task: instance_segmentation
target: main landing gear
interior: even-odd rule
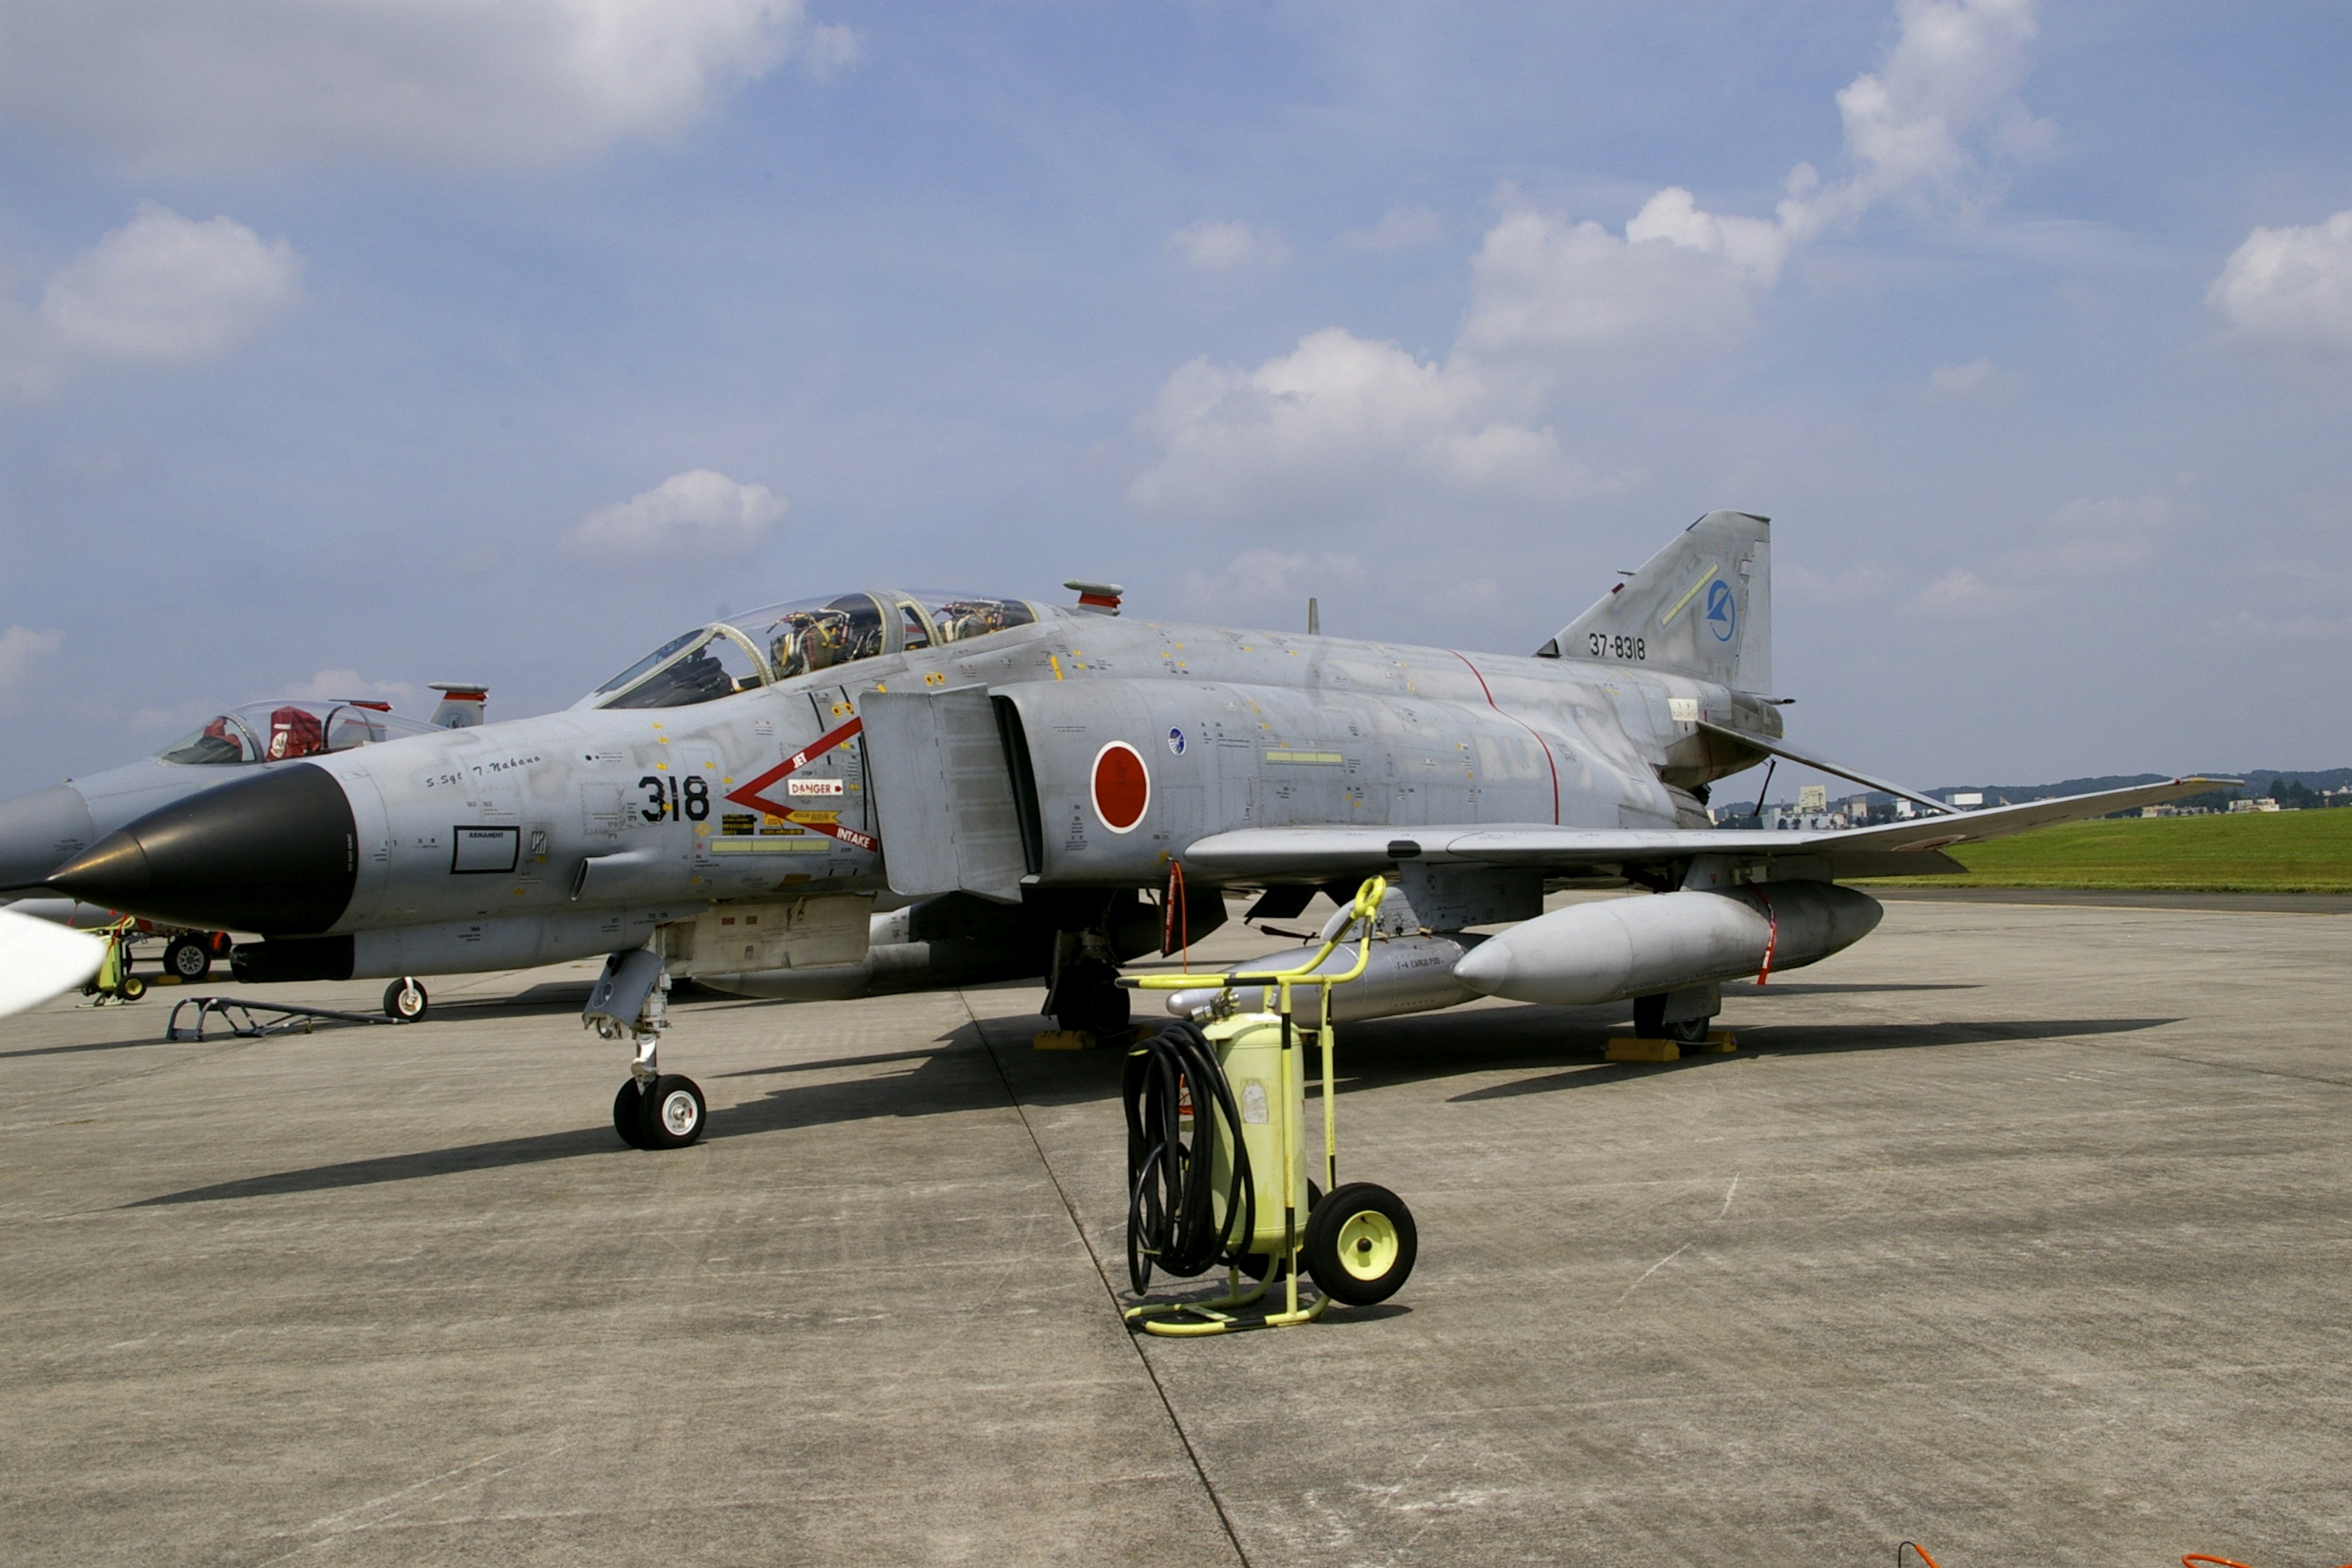
[[[1131,992],[1116,984],[1120,971],[1117,953],[1101,934],[1089,931],[1059,932],[1046,1001],[1041,1010],[1055,1018],[1064,1030],[1087,1033],[1100,1041],[1122,1038],[1130,1025]]]
[[[661,956],[646,948],[611,955],[583,1010],[583,1023],[609,1040],[631,1039],[635,1048],[630,1077],[616,1092],[613,1110],[614,1131],[629,1146],[649,1150],[683,1148],[699,1141],[708,1121],[703,1091],[689,1078],[660,1072],[656,1058],[661,1034],[668,1027],[666,1002],[671,985]]]

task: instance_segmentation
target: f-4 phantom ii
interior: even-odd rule
[[[1084,584],[1077,609],[979,595],[872,592],[782,605],[669,640],[566,711],[324,756],[174,804],[97,843],[49,879],[64,892],[174,921],[264,931],[238,965],[251,978],[394,977],[609,955],[586,1016],[636,1054],[614,1106],[616,1131],[640,1147],[691,1143],[707,1124],[700,1089],[656,1065],[671,976],[767,994],[851,994],[890,979],[909,986],[1042,973],[1048,1010],[1069,1028],[1113,1031],[1128,1022],[1121,962],[1202,934],[1223,918],[1223,887],[1265,889],[1258,913],[1296,915],[1316,889],[1380,872],[1394,879],[1371,984],[1349,986],[1356,1016],[1445,1005],[1483,994],[1548,1004],[1633,1000],[1643,1029],[1696,1038],[1717,1011],[1722,980],[1817,962],[1874,929],[1880,906],[1840,879],[1952,870],[1947,847],[2199,792],[2198,778],[1972,813],[1932,817],[1836,832],[1717,830],[1705,813],[1706,785],[1777,754],[1894,789],[1790,746],[1771,699],[1768,520],[1725,510],[1706,514],[1529,657],[1118,617],[1116,589]],[[1543,909],[1548,888],[1632,884],[1657,895]],[[1147,903],[1181,874],[1184,899]]]

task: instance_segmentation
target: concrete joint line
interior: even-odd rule
[[[967,994],[960,989],[956,994],[995,1069],[1012,1109],[1015,1112],[1079,1240],[1094,1267],[1115,1312],[1123,1310],[1103,1259],[1086,1233],[1068,1192],[1052,1164],[1014,1089],[995,1046],[971,1006]],[[1224,1504],[1138,1335],[1129,1332],[1129,1342],[1198,1479],[1213,1510],[1237,1561],[1245,1568],[1251,1568],[1251,1562]]]

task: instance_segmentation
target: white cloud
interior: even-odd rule
[[[803,37],[800,51],[801,63],[812,77],[822,82],[856,64],[863,56],[863,40],[851,27],[835,24],[809,25]]]
[[[1801,566],[1777,566],[1774,573],[1774,591],[1790,604],[1838,605],[1870,602],[1885,598],[1895,585],[1895,574],[1881,567],[1865,565],[1850,568],[1833,575]]]
[[[11,696],[38,663],[62,646],[61,630],[37,631],[19,626],[11,626],[0,632],[0,697]]]
[[[1536,205],[1507,186],[1497,194],[1501,211],[1472,260],[1470,298],[1452,355],[1431,363],[1335,327],[1308,335],[1293,352],[1245,371],[1194,361],[1171,376],[1140,426],[1164,450],[1132,491],[1138,500],[1222,505],[1265,504],[1289,481],[1313,476],[1331,490],[1365,487],[1370,474],[1408,471],[1463,487],[1504,487],[1556,498],[1591,488],[1588,477],[1525,412],[1570,374],[1591,375],[1591,355],[1629,345],[1719,351],[1752,328],[1759,300],[1775,287],[1798,248],[1885,202],[1970,213],[1990,191],[1981,167],[1988,155],[2014,156],[2047,136],[2014,96],[2025,75],[2035,0],[1897,0],[1898,35],[1873,70],[1858,76],[1838,98],[1845,129],[1845,177],[1827,186],[1809,163],[1792,169],[1773,217],[1712,214],[1681,185],[1657,190],[1620,232]],[[1198,225],[1169,241],[1201,265],[1236,266],[1255,258],[1260,237],[1244,225]],[[1416,233],[1421,221],[1402,209],[1348,243]]]
[[[1880,203],[1972,211],[1988,194],[1975,147],[2013,157],[2046,140],[2047,131],[2014,96],[2027,71],[2026,47],[2034,35],[2033,0],[1900,0],[1898,37],[1874,71],[1864,73],[1838,94],[1849,175],[1826,186],[1809,163],[1792,168],[1774,217],[1711,214],[1683,186],[1655,192],[1618,237],[1596,223],[1536,210],[1507,190],[1505,216],[1489,232],[1474,268],[1474,296],[1465,330],[1465,343],[1487,353],[1584,347],[1646,336],[1719,342],[1735,337],[1749,324],[1753,300],[1774,286],[1792,252],[1830,227],[1851,224]]]
[[[1219,571],[1189,570],[1179,583],[1176,598],[1188,611],[1227,625],[1244,619],[1305,631],[1306,599],[1319,596],[1328,614],[1335,588],[1360,584],[1367,573],[1360,559],[1349,553],[1326,552],[1316,555],[1257,548],[1243,552]]]
[[[414,697],[416,688],[403,682],[364,679],[354,668],[320,669],[312,677],[274,695],[310,700],[369,699],[398,703]]]
[[[2249,337],[2334,349],[2352,349],[2352,211],[2345,211],[2310,226],[2256,227],[2231,257],[2208,290],[2208,302],[2235,329]]]
[[[1628,241],[1592,222],[1571,222],[1558,215],[1523,208],[1507,213],[1488,232],[1472,265],[1472,301],[1461,335],[1465,348],[1488,353],[1585,349],[1640,337],[1667,337],[1710,343],[1738,336],[1751,323],[1750,275],[1719,252],[1708,253],[1665,237]]]
[[[455,168],[536,167],[589,156],[626,137],[672,138],[709,113],[726,96],[797,54],[813,75],[827,76],[857,58],[857,38],[845,27],[812,25],[803,0],[15,0],[0,25],[0,115],[142,172],[215,172],[360,162]]]
[[[1976,617],[2008,614],[2037,604],[2047,591],[2040,586],[2000,582],[1990,582],[1970,571],[1954,568],[1934,581],[1918,595],[1917,606],[1927,613],[1954,617]]]
[[[1167,251],[1195,269],[1223,271],[1255,266],[1280,266],[1291,259],[1290,248],[1276,232],[1235,221],[1204,220],[1170,233],[1164,245]]]
[[[1928,388],[1931,393],[1948,397],[1966,397],[1983,390],[1994,383],[1998,373],[1989,358],[1979,357],[1960,364],[1937,366],[1929,374]]]
[[[1442,223],[1437,214],[1423,206],[1398,206],[1391,209],[1374,225],[1367,228],[1349,231],[1340,236],[1341,243],[1355,249],[1381,252],[1417,247],[1435,244],[1442,237]]]
[[[1166,456],[1133,486],[1132,498],[1144,504],[1234,505],[1295,480],[1357,487],[1403,472],[1473,488],[1495,487],[1539,495],[1565,496],[1584,488],[1583,475],[1563,458],[1552,436],[1498,417],[1495,391],[1476,373],[1419,360],[1395,344],[1368,341],[1336,327],[1308,335],[1293,352],[1245,371],[1196,360],[1173,374],[1142,422]]]
[[[627,500],[593,511],[567,535],[567,542],[579,550],[646,555],[672,542],[708,546],[747,546],[759,543],[787,511],[786,500],[763,485],[740,483],[707,468],[678,474]]]
[[[1954,616],[1981,616],[2011,613],[2041,603],[2057,584],[2074,579],[2128,572],[2143,564],[2179,514],[2178,503],[2159,489],[2136,499],[2081,499],[2062,506],[2038,530],[2033,542],[2001,555],[1980,572],[1957,568],[1946,572],[1918,595],[1916,607],[1932,614]]]
[[[1874,71],[1864,73],[1837,94],[1850,177],[1815,189],[1811,168],[1800,164],[1781,209],[1782,221],[1795,233],[1809,234],[1830,223],[1851,220],[1882,201],[1895,200],[1919,209],[1940,204],[1968,207],[1980,200],[1979,166],[1971,140],[2004,156],[2023,156],[2048,145],[2053,132],[2048,122],[2034,120],[2015,96],[2030,68],[2027,47],[2038,32],[2034,0],[1898,0],[1898,38]]]
[[[109,364],[183,365],[224,355],[253,337],[299,296],[302,260],[284,239],[264,241],[249,228],[222,216],[200,222],[145,202],[130,221],[47,279],[37,307],[0,307],[0,378],[20,399],[52,395],[76,372]]]

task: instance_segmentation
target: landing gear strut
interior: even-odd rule
[[[680,1149],[699,1141],[707,1123],[707,1105],[700,1088],[685,1076],[661,1073],[656,1061],[660,1037],[668,1026],[667,998],[671,984],[660,955],[646,948],[611,955],[583,1010],[583,1023],[606,1039],[630,1039],[636,1049],[630,1078],[621,1087],[613,1104],[616,1133],[633,1148]]]
[[[1120,1036],[1129,1027],[1131,992],[1116,984],[1119,971],[1115,953],[1102,936],[1093,931],[1059,932],[1049,991],[1044,1008],[1065,1030],[1087,1032],[1100,1039]]]

